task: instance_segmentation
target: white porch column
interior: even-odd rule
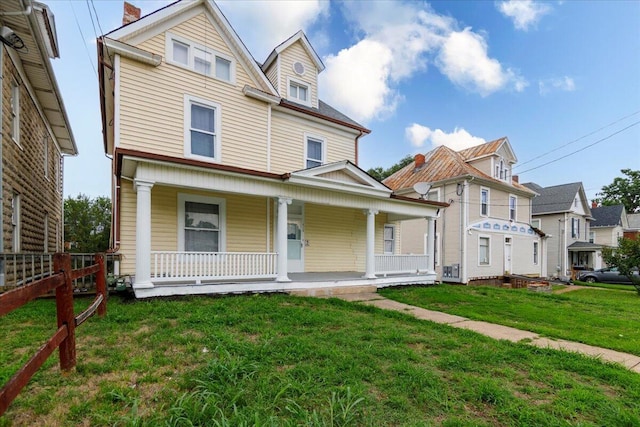
[[[369,209],[364,211],[364,213],[367,217],[367,225],[366,248],[366,268],[364,278],[369,279],[376,279],[375,270],[375,216],[379,212],[375,210]]]
[[[277,246],[277,252],[278,256],[277,261],[277,275],[276,282],[289,282],[290,280],[287,274],[287,261],[288,257],[287,248],[287,230],[288,206],[293,201],[289,198],[279,197],[277,201],[278,202],[276,234]]]
[[[435,219],[432,217],[427,217],[427,240],[428,272],[435,275]]]
[[[155,183],[135,179],[134,182],[134,188],[137,193],[136,222],[136,268],[135,281],[133,285],[134,288],[153,288],[153,284],[151,281],[151,189]]]

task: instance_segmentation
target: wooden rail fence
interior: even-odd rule
[[[101,316],[106,315],[106,279],[104,254],[95,254],[95,265],[73,270],[71,266],[71,256],[67,253],[57,253],[53,256],[54,274],[42,279],[14,289],[0,295],[0,317],[5,315],[21,307],[30,301],[55,289],[58,329],[54,334],[36,353],[7,383],[0,391],[0,417],[4,414],[7,408],[51,354],[59,347],[60,369],[67,372],[76,366],[75,328],[81,324],[96,312]],[[96,297],[89,307],[80,314],[75,317],[73,303],[73,280],[92,274],[96,274]]]

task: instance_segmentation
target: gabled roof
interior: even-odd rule
[[[587,242],[580,241],[576,241],[567,247],[568,251],[573,252],[579,252],[583,251],[585,252],[594,251],[602,249],[603,246],[598,244]]]
[[[425,154],[425,164],[416,170],[415,160],[383,181],[384,184],[395,190],[409,189],[418,182],[427,182],[434,184],[440,181],[452,180],[457,178],[472,177],[488,182],[511,187],[525,193],[532,194],[531,190],[513,181],[511,185],[503,181],[494,178],[486,174],[470,164],[462,152],[468,152],[469,149],[457,152],[446,146],[440,146]],[[500,139],[480,146],[481,147],[485,145],[494,146],[500,146],[504,139]]]
[[[27,3],[27,10],[31,10],[29,14],[14,14],[24,10],[25,2],[16,0],[1,0],[0,5],[0,12],[15,13],[11,15],[2,15],[3,25],[12,29],[24,42],[27,49],[13,51],[20,57],[24,71],[34,93],[40,112],[46,119],[47,124],[63,154],[72,155],[77,155],[78,151],[59,87],[52,67],[51,58],[59,57],[57,38],[54,15],[47,5],[35,1]]]
[[[507,137],[503,137],[492,141],[482,144],[458,151],[459,154],[467,161],[475,160],[497,154],[500,149],[504,147],[509,155],[509,160],[516,163],[517,159],[511,147]]]
[[[288,181],[296,183],[303,183],[314,186],[321,186],[325,188],[329,186],[334,189],[343,188],[350,188],[352,191],[357,189],[364,192],[391,196],[392,190],[349,161],[345,160],[293,172],[288,175]]]
[[[586,200],[582,182],[573,182],[575,183],[564,184],[547,187],[542,187],[534,183],[525,183],[522,185],[539,194],[532,200],[532,214],[542,214],[549,213],[570,212],[576,196],[580,192],[583,200]],[[588,206],[586,210],[588,213]]]
[[[625,212],[624,205],[616,205],[614,206],[604,206],[593,208],[591,209],[591,213],[594,220],[590,225],[591,228],[604,227],[624,226],[622,218]]]
[[[325,67],[320,58],[315,51],[303,31],[300,30],[276,47],[269,55],[262,65],[262,70],[266,71],[279,54],[296,42],[300,41],[304,49],[315,65],[319,73],[323,71]]]

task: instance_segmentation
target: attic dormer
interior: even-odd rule
[[[324,70],[324,65],[309,42],[304,32],[300,31],[274,49],[261,67],[282,98],[303,105],[314,108],[318,108],[318,74]]]

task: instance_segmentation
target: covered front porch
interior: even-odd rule
[[[131,178],[122,188],[121,202],[135,217],[135,239],[124,237],[120,243],[136,297],[251,292],[295,292],[365,286],[378,287],[419,283],[427,284],[435,282],[433,241],[428,242],[427,255],[397,255],[399,244],[396,227],[399,220],[422,218],[434,236],[435,220],[442,203],[395,197],[390,190],[350,163],[342,162],[282,175],[255,174],[250,171],[214,167],[180,167],[169,163],[126,157],[121,159],[122,169]],[[132,217],[121,219],[130,225]]]

